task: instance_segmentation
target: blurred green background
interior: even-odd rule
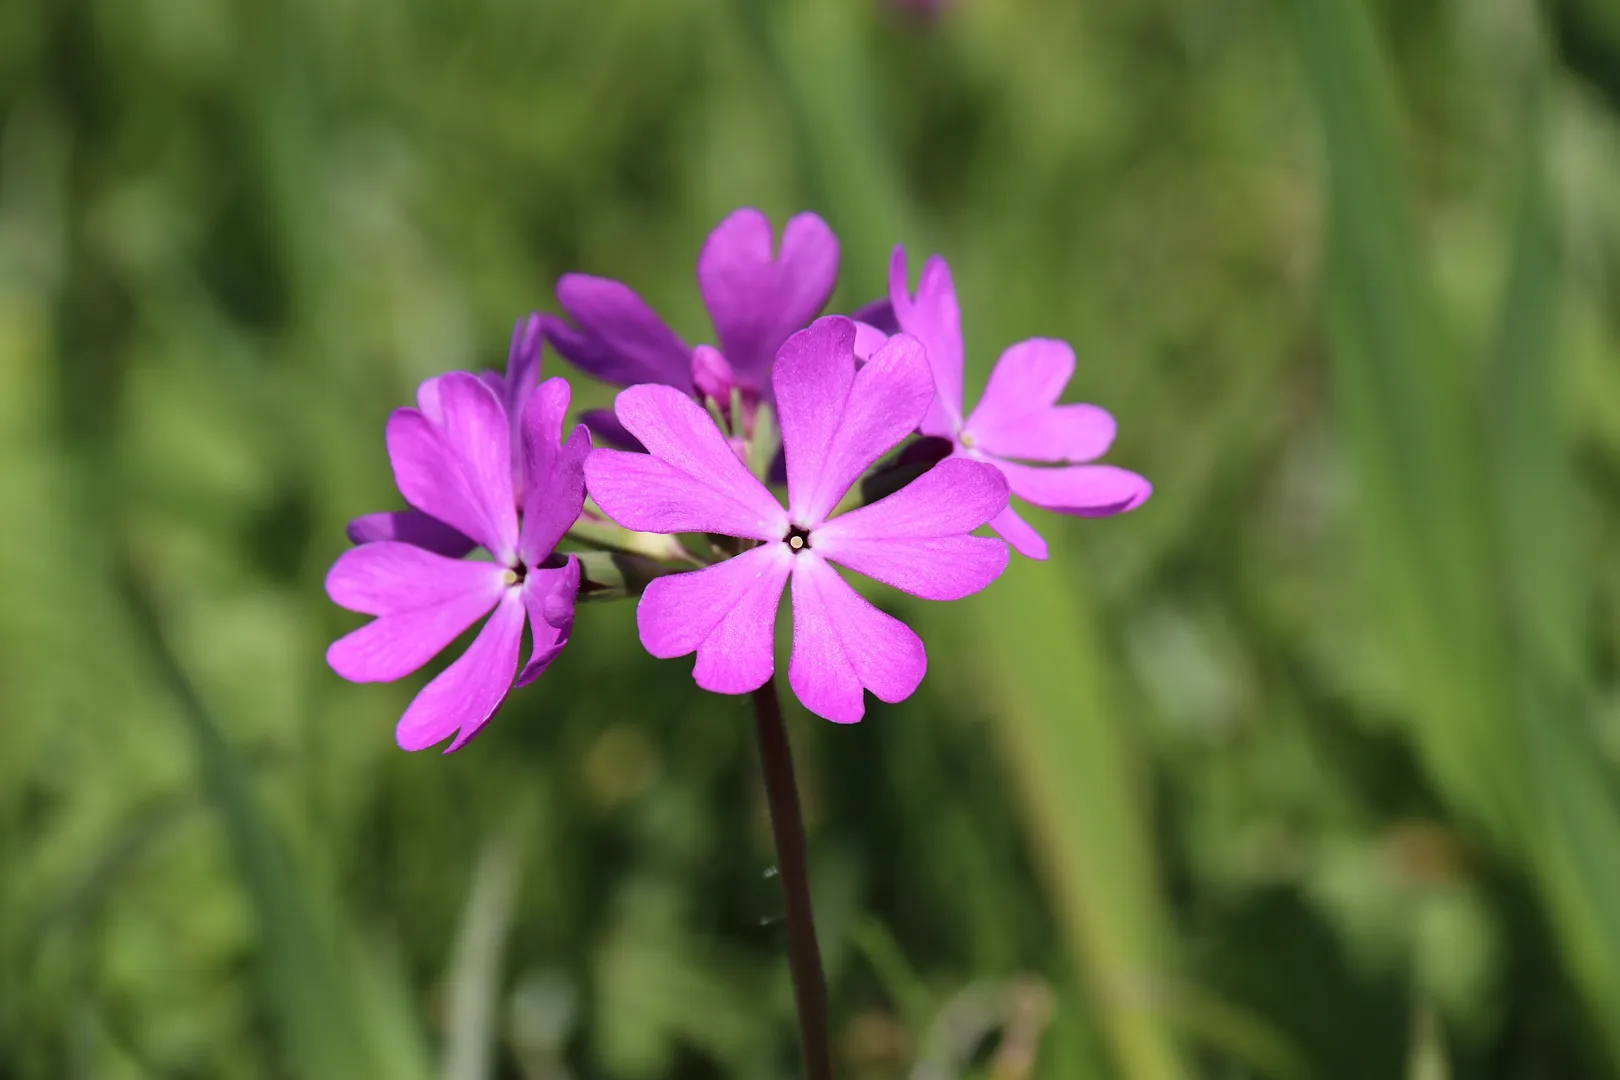
[[[698,693],[686,662],[655,662],[638,647],[630,605],[585,608],[565,657],[462,754],[399,753],[391,727],[422,677],[391,686],[345,685],[323,665],[324,645],[356,623],[320,590],[349,516],[395,506],[381,425],[427,374],[502,363],[510,325],[572,268],[630,281],[692,341],[709,338],[692,268],[706,231],[735,206],[823,213],[843,240],[842,311],[878,295],[892,244],[948,255],[960,286],[973,388],[1005,344],[1039,334],[1072,340],[1081,360],[1070,394],[1111,408],[1123,432],[1111,459],[1155,480],[1155,499],[1124,519],[1036,519],[1055,551],[959,605],[893,604],[929,641],[933,670],[919,695],[846,730],[793,710],[842,1074],[853,1078],[1563,1078],[1620,1076],[1620,560],[1620,10],[1606,0],[958,0],[933,22],[870,0],[445,0],[7,0],[0,21],[0,1078],[789,1078],[798,1066],[778,896],[746,702]]]

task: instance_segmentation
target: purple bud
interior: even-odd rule
[[[723,410],[729,406],[732,390],[736,383],[734,370],[720,351],[709,345],[697,345],[693,351],[691,371],[692,382],[700,396],[713,399]]]

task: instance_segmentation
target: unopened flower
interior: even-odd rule
[[[590,451],[589,433],[581,426],[563,443],[563,422],[571,399],[567,381],[556,377],[517,397],[522,412],[512,415],[492,385],[469,373],[453,372],[423,384],[417,408],[396,409],[387,426],[388,449],[399,490],[414,511],[487,549],[493,561],[457,559],[401,538],[364,543],[342,554],[326,577],[327,594],[340,606],[377,617],[331,645],[326,659],[339,675],[356,682],[387,682],[413,673],[481,618],[491,616],[467,650],[418,693],[399,722],[395,737],[404,750],[424,749],[455,735],[448,752],[460,748],[483,728],[513,687],[532,683],[561,652],[570,634],[579,579],[578,560],[554,554],[557,544],[579,516],[584,500],[583,464]],[[528,663],[517,671],[524,626],[529,625],[533,642]],[[515,418],[520,437],[511,437]]]
[[[1117,424],[1108,412],[1092,404],[1056,404],[1074,371],[1076,357],[1067,342],[1036,338],[1017,343],[1002,353],[974,410],[964,416],[963,371],[964,351],[958,302],[947,263],[936,254],[924,267],[915,297],[908,292],[907,258],[903,247],[896,247],[890,266],[890,299],[899,329],[920,339],[925,345],[939,396],[920,427],[922,434],[951,440],[953,456],[991,463],[1006,476],[1013,494],[1043,509],[1079,516],[1106,516],[1134,509],[1149,498],[1152,488],[1145,478],[1116,466],[1087,464],[1105,453],[1114,438]],[[1049,548],[1039,533],[1008,506],[989,524],[1024,556],[1045,560]],[[1022,464],[1017,460],[1062,464],[1055,468]]]
[[[915,690],[926,670],[926,652],[915,632],[863,599],[828,563],[833,562],[925,599],[955,600],[984,588],[1004,570],[1008,557],[1005,543],[969,534],[1007,507],[1008,484],[994,467],[965,459],[948,460],[883,500],[836,516],[833,510],[868,468],[919,426],[935,398],[933,383],[920,343],[904,334],[891,339],[856,371],[856,326],[849,318],[829,317],[790,337],[775,360],[773,382],[786,458],[789,501],[786,508],[748,471],[706,412],[678,389],[646,384],[623,391],[616,400],[616,416],[649,453],[594,450],[586,469],[591,494],[603,511],[627,529],[663,533],[697,532],[740,538],[747,550],[709,568],[660,578],[648,585],[637,610],[641,641],[653,655],[667,659],[696,652],[695,677],[700,687],[722,693],[746,693],[764,684],[774,672],[774,623],[783,587],[792,579],[793,645],[788,681],[810,711],[839,722],[854,722],[864,715],[863,688],[888,703],[905,699]]]
[[[524,491],[521,422],[527,402],[538,384],[542,347],[542,315],[532,314],[518,321],[513,333],[506,372],[486,371],[479,376],[499,398],[510,422],[515,491]],[[472,551],[479,543],[450,526],[417,509],[373,513],[351,520],[345,532],[354,544],[396,540],[458,558]],[[418,389],[418,407],[424,414],[437,419],[439,412],[437,376],[424,382]]]

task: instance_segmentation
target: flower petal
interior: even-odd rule
[[[410,505],[447,523],[485,546],[501,562],[509,562],[515,550],[518,529],[512,482],[510,427],[499,400],[477,377],[463,372],[452,372],[438,379],[437,392],[443,420],[435,424],[417,410],[399,409],[390,417],[386,437],[398,487]]]
[[[990,522],[991,527],[1022,555],[1028,558],[1045,561],[1048,557],[1048,546],[1044,538],[1010,506]]]
[[[464,594],[431,607],[379,617],[334,642],[326,651],[328,665],[340,676],[352,682],[392,682],[416,671],[441,651],[494,606],[502,591],[498,588],[484,594]]]
[[[839,260],[838,241],[824,221],[812,212],[795,215],[783,230],[780,255],[773,257],[773,233],[769,219],[757,209],[743,208],[729,215],[710,235],[699,258],[697,271],[700,287],[726,358],[742,379],[757,390],[767,391],[769,370],[779,348],[789,335],[805,326],[822,311],[835,286]]]
[[[713,399],[723,410],[729,407],[733,387],[737,385],[736,372],[723,354],[712,346],[700,344],[694,348],[691,369],[692,379],[695,390],[700,397]]]
[[[1009,558],[1004,542],[967,535],[1006,508],[1008,483],[993,465],[955,457],[939,464],[902,489],[877,502],[844,514],[811,533],[811,546],[817,554],[877,580],[926,599],[955,600],[983,589],[1003,573]]]
[[[551,471],[560,448],[566,416],[571,400],[571,388],[565,378],[555,377],[537,387],[535,393],[531,395],[517,426],[517,438],[513,444],[520,449],[526,472],[542,478]]]
[[[750,472],[704,410],[686,396],[669,387],[642,384],[619,393],[615,411],[627,429],[649,449],[647,455],[608,450],[594,450],[585,466],[590,495],[611,519],[631,530],[663,533],[708,532],[765,540],[780,540],[786,531],[787,515],[773,495]]]
[[[924,266],[915,298],[908,292],[908,269],[904,246],[897,246],[892,255],[890,273],[890,298],[895,319],[901,331],[917,337],[924,344],[939,398],[920,427],[924,434],[954,437],[963,412],[963,343],[958,302],[948,264],[938,255],[932,256]]]
[[[867,468],[914,430],[934,399],[934,389],[920,342],[906,335],[896,335],[856,373],[853,350],[856,328],[846,317],[826,317],[790,338],[779,354],[774,374],[787,467],[791,518],[808,529],[820,524]]]
[[[1054,339],[1036,338],[1016,343],[1002,353],[990,375],[982,398],[972,414],[974,419],[1017,419],[1055,403],[1073,375],[1076,363],[1072,347],[1066,342]]]
[[[984,589],[1002,574],[1009,562],[1008,544],[999,539],[965,535],[898,540],[845,542],[832,552],[818,545],[815,550],[826,558],[873,579],[922,598],[939,601],[959,600]]]
[[[396,726],[396,741],[403,750],[414,751],[433,746],[453,734],[457,736],[445,753],[460,749],[484,727],[510,691],[517,666],[525,615],[519,590],[507,589],[488,621],[464,654],[426,685],[412,702]]]
[[[1019,419],[987,426],[975,426],[976,421],[970,420],[966,426],[979,448],[998,457],[1020,458],[1034,461],[1079,463],[1091,461],[1105,453],[1113,441],[1117,426],[1111,414],[1096,405],[1077,403],[1048,407]]]
[[[867,323],[855,320],[856,334],[853,350],[858,361],[866,362],[885,345],[891,335]]]
[[[573,624],[580,576],[580,565],[577,558],[570,555],[562,568],[531,570],[521,591],[522,599],[527,612],[532,644],[530,658],[518,677],[515,686],[520,688],[536,680],[561,653],[568,642]]]
[[[697,652],[694,676],[700,687],[718,693],[746,693],[764,684],[774,671],[774,625],[782,589],[794,559],[784,543],[773,542],[702,570],[657,578],[648,585],[636,610],[642,643],[653,656],[667,659]]]
[[[484,369],[476,374],[480,381],[496,396],[497,400],[503,402],[503,410],[507,395],[507,384],[504,374],[492,369]]]
[[[340,555],[328,573],[324,586],[333,602],[348,610],[374,615],[386,615],[426,607],[468,592],[479,592],[486,580],[502,580],[505,569],[493,563],[446,557],[405,542],[381,541],[353,547]]]
[[[802,703],[815,714],[839,723],[858,722],[864,715],[863,687],[885,702],[899,702],[915,691],[927,669],[926,651],[920,639],[903,623],[881,611],[857,594],[825,561],[810,552],[794,558],[792,586],[794,636],[788,681]]]
[[[589,429],[579,424],[557,455],[548,478],[531,481],[526,497],[520,553],[525,564],[532,568],[550,556],[565,534],[574,526],[583,511],[586,489],[584,468],[592,449]]]
[[[384,541],[399,541],[454,558],[460,558],[478,546],[476,542],[435,518],[416,510],[371,513],[351,520],[346,528],[346,534],[352,543],[363,544]]]
[[[602,511],[616,523],[632,531],[658,533],[703,532],[765,540],[778,540],[786,531],[786,516],[777,505],[775,511],[753,507],[651,455],[598,448],[592,451],[585,465],[587,489]]]
[[[1009,483],[994,464],[958,457],[945,459],[896,492],[876,502],[842,514],[814,531],[813,541],[817,546],[846,541],[878,541],[897,538],[934,537],[964,534],[990,521],[1008,504]]]
[[[1116,424],[1110,413],[1096,406],[1083,404],[1054,405],[1073,373],[1075,360],[1072,348],[1065,342],[1049,339],[1031,339],[1009,347],[1001,356],[991,374],[983,397],[963,426],[979,449],[1000,456],[1045,461],[1081,462],[1093,460],[1105,453],[1115,436]]]
[[[1100,517],[1130,511],[1148,500],[1152,490],[1151,485],[1144,477],[1111,465],[1079,465],[1055,468],[1045,468],[998,461],[997,465],[1006,476],[1015,495],[1045,509],[1079,516]]]
[[[327,651],[328,662],[338,674],[354,682],[385,682],[404,677],[424,664],[493,607],[507,584],[504,568],[491,563],[446,558],[405,543],[387,541],[361,545],[342,554],[327,575],[326,592],[339,606],[379,617],[335,642]]]
[[[435,425],[441,424],[443,419],[442,409],[440,404],[439,385],[442,375],[429,377],[419,384],[417,392],[418,409]]]
[[[888,296],[884,296],[857,309],[849,316],[858,323],[865,323],[887,337],[901,331],[895,317],[893,305]]]
[[[569,405],[569,387],[565,379],[554,378],[541,385],[530,399],[525,413],[522,441],[526,478],[519,555],[530,569],[544,561],[582,512],[585,492],[583,465],[591,449],[589,430],[578,425],[566,444],[559,447],[562,424]]]
[[[538,313],[532,313],[515,323],[504,381],[507,396],[503,402],[510,416],[521,417],[529,395],[538,385],[542,354],[544,317]]]
[[[506,372],[497,391],[509,421],[512,446],[522,446],[522,425],[528,401],[538,386],[543,344],[543,317],[536,312],[516,322],[510,347]],[[525,489],[523,454],[514,453],[514,491],[521,492]]]
[[[577,326],[555,317],[543,317],[545,336],[564,358],[586,372],[609,383],[626,386],[649,382],[670,385],[690,393],[690,348],[631,288],[617,281],[580,274],[566,274],[558,281],[557,300]]]
[[[608,409],[593,409],[581,412],[580,421],[590,429],[595,445],[642,453],[646,453],[646,448],[632,435],[626,430],[613,412]]]

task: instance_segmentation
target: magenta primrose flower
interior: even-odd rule
[[[522,411],[512,413],[491,382],[461,371],[426,381],[419,391],[419,407],[395,410],[387,425],[387,447],[400,493],[419,515],[487,549],[493,561],[464,560],[400,538],[363,543],[341,555],[326,577],[327,593],[340,606],[377,617],[330,646],[327,661],[338,674],[354,682],[387,682],[410,675],[486,614],[490,617],[467,650],[417,694],[396,727],[397,742],[406,750],[424,749],[455,735],[446,753],[461,748],[487,724],[511,688],[533,682],[560,653],[570,637],[580,576],[578,558],[554,554],[558,543],[580,515],[585,497],[583,468],[592,444],[583,425],[561,441],[571,391],[565,379],[553,378],[511,399]],[[521,641],[526,623],[533,638],[529,662],[518,672]]]
[[[515,491],[524,491],[523,472],[524,455],[521,446],[521,422],[527,402],[537,386],[543,345],[542,316],[534,313],[515,324],[506,372],[486,371],[479,376],[499,398],[510,420]],[[384,540],[404,541],[457,559],[478,547],[478,542],[428,514],[413,509],[369,514],[352,520],[345,531],[352,543],[360,544]],[[437,416],[436,378],[424,384],[418,395],[421,410]]]
[[[1077,516],[1100,517],[1132,510],[1148,500],[1152,487],[1145,478],[1116,466],[1087,464],[1106,452],[1116,433],[1116,422],[1106,410],[1090,404],[1055,404],[1073,375],[1076,360],[1072,348],[1064,341],[1036,338],[1017,343],[1004,351],[991,373],[979,405],[964,417],[964,350],[958,303],[948,264],[936,254],[925,264],[915,297],[909,293],[905,248],[895,247],[890,269],[890,299],[899,329],[923,341],[939,395],[919,428],[923,434],[951,440],[953,456],[990,463],[1002,472],[1016,496],[1044,509]],[[1035,559],[1048,558],[1045,539],[1009,505],[989,524],[1022,554]],[[1032,466],[1013,459],[1065,465],[1057,468]]]
[[[926,648],[914,632],[861,597],[829,564],[833,562],[919,597],[951,601],[979,591],[999,576],[1009,560],[1005,543],[969,534],[1006,509],[1009,485],[995,467],[963,458],[946,460],[898,492],[869,505],[834,516],[836,506],[867,469],[917,428],[935,399],[934,385],[921,344],[909,335],[895,335],[857,372],[855,322],[837,316],[824,318],[789,338],[776,357],[773,380],[786,459],[789,500],[785,508],[747,468],[706,411],[679,390],[663,385],[637,385],[617,395],[616,416],[649,453],[594,450],[585,468],[591,494],[603,511],[625,528],[644,532],[721,534],[752,543],[740,554],[705,569],[658,578],[648,585],[637,608],[643,646],[660,659],[697,653],[694,675],[699,686],[718,693],[745,693],[764,685],[774,674],[774,620],[783,588],[791,580],[794,625],[789,684],[808,709],[830,720],[853,723],[864,715],[863,688],[888,703],[903,700],[916,689],[926,670]]]

